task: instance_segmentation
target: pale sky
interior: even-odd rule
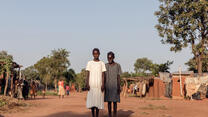
[[[92,58],[91,52],[94,47],[99,48],[101,52],[101,60],[107,62],[106,56],[107,52],[112,51],[115,53],[117,62],[121,64],[123,71],[133,71],[134,67],[133,65],[137,58],[146,57],[157,63],[163,63],[169,60],[174,61],[174,63],[171,67],[171,71],[177,71],[180,64],[185,71],[186,69],[185,63],[192,57],[192,55],[188,48],[179,53],[169,52],[169,45],[163,45],[160,41],[161,39],[158,35],[157,31],[154,27],[157,23],[157,19],[154,15],[154,11],[158,10],[159,4],[158,0],[81,0],[6,0],[0,0],[0,44],[1,42],[0,50],[5,50],[14,56],[14,60],[25,67],[35,64],[40,59],[44,56],[47,56],[53,49],[64,48],[71,52],[69,59],[71,63],[70,68],[74,68],[76,72],[80,72],[80,70],[86,66],[87,61],[91,60]]]

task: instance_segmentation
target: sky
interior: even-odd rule
[[[159,6],[158,0],[0,0],[0,51],[5,50],[14,56],[14,60],[25,68],[34,64],[43,57],[49,55],[52,50],[60,48],[67,49],[70,53],[69,59],[71,63],[70,69],[71,67],[77,72],[86,67],[87,61],[92,60],[91,52],[93,48],[99,48],[101,52],[101,60],[107,62],[106,56],[108,51],[114,51],[116,58],[116,62],[121,64],[123,71],[133,72],[136,59],[146,57],[150,59],[155,63],[163,63],[169,60],[174,62],[170,70],[172,72],[177,71],[180,65],[184,71],[188,68],[183,64],[188,61],[192,56],[190,48],[187,48],[178,53],[172,52],[170,50],[170,45],[165,45],[161,43],[161,39],[158,35],[158,33],[154,26],[157,24],[157,19],[154,15],[154,12],[158,10]]]

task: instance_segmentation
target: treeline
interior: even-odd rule
[[[76,74],[74,70],[73,69],[69,69],[70,65],[69,56],[70,52],[65,49],[60,49],[56,50],[52,50],[50,54],[42,58],[33,65],[23,70],[22,72],[26,80],[40,80],[41,83],[45,85],[47,91],[48,87],[53,88],[57,91],[57,86],[58,80],[63,79],[68,86],[70,81],[74,82],[75,80]]]
[[[74,69],[70,68],[70,62],[69,58],[70,52],[65,49],[59,49],[57,50],[52,50],[50,54],[42,58],[33,65],[23,70],[22,72],[24,75],[25,79],[30,80],[40,80],[41,83],[45,85],[46,90],[51,89],[55,89],[56,92],[57,90],[57,86],[58,80],[64,80],[65,84],[70,86],[73,84],[75,84],[75,88],[80,91],[84,88],[85,82],[85,72],[84,68],[80,73],[75,73]]]
[[[160,64],[156,63],[153,63],[153,61],[149,59],[144,57],[145,58],[141,58],[137,59],[134,65],[135,74],[142,75],[151,75],[158,76],[159,74],[159,72],[169,72],[170,66],[171,65],[173,64],[173,61],[168,61],[164,63]]]
[[[41,84],[45,85],[46,89],[53,89],[57,90],[57,86],[58,80],[62,79],[64,80],[66,85],[68,85],[75,84],[76,90],[81,91],[84,87],[85,89],[85,82],[86,74],[85,69],[82,69],[80,73],[75,73],[75,71],[71,68],[70,67],[70,59],[69,61],[70,52],[65,49],[59,49],[55,50],[52,50],[50,54],[44,57],[39,60],[33,65],[22,70],[22,76],[20,77],[24,78],[29,81],[38,80],[42,83]],[[145,76],[158,76],[160,71],[161,72],[169,72],[170,67],[173,63],[173,61],[167,61],[163,63],[160,64],[156,63],[149,59],[144,57],[145,58],[139,58],[135,61],[134,66],[134,72],[124,72],[121,77],[124,78],[132,77]],[[0,78],[0,90],[6,94],[8,88],[11,89],[15,87],[11,86],[8,86],[8,84],[13,84],[8,82],[14,82],[12,78],[15,76],[17,80],[20,76],[18,69],[14,68],[18,68],[16,64],[13,60],[13,56],[8,54],[6,51],[1,51],[0,54],[0,69],[1,77],[3,74],[4,78],[4,79]],[[189,70],[193,70],[197,71],[196,68],[196,63],[195,59],[191,59],[185,64],[189,66]],[[208,63],[207,59],[203,59],[203,71],[208,71]],[[13,75],[13,77],[10,76]]]

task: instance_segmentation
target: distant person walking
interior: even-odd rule
[[[23,88],[23,84],[24,86],[23,81],[22,79],[18,81],[17,88],[17,96],[19,100],[22,100],[23,98],[23,93],[22,95]]]
[[[58,94],[60,99],[63,99],[65,94],[64,86],[64,82],[63,79],[59,81],[58,84]]]
[[[108,109],[109,117],[113,116],[112,115],[112,102],[113,104],[113,108],[114,114],[113,112],[114,117],[117,117],[117,102],[120,102],[120,76],[122,72],[120,64],[119,64],[115,62],[114,61],[115,56],[113,52],[109,52],[107,55],[108,63],[106,65],[107,72],[106,70],[105,75],[105,96],[104,101],[107,102],[108,102]]]
[[[99,59],[100,53],[99,49],[95,48],[92,53],[93,53],[94,60],[88,62],[86,69],[87,73],[87,80],[86,85],[88,90],[87,99],[86,105],[88,109],[91,109],[92,115],[92,117],[99,117],[99,111],[100,109],[104,109],[104,97],[102,92],[104,92],[104,73],[106,70],[104,62],[100,61]],[[96,114],[95,112],[96,109]]]
[[[33,96],[34,98],[34,100],[37,94],[37,86],[35,82],[36,81],[32,81],[30,85],[30,92],[31,100]]]

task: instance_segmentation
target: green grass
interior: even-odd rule
[[[44,94],[47,96],[58,96],[58,94],[56,92],[52,91],[48,91]],[[42,91],[38,91],[37,94],[37,95],[42,96],[43,95]]]

